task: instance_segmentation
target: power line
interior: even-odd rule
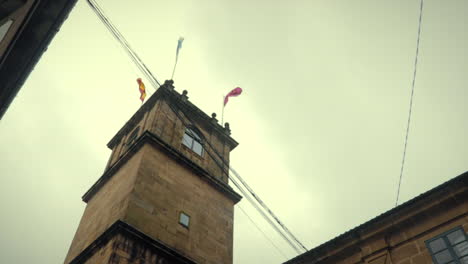
[[[270,242],[283,257],[287,260],[288,258],[273,242],[260,228],[253,220],[244,210],[239,204],[238,207],[249,220],[256,228],[257,230],[261,232],[264,237]]]
[[[298,253],[299,254],[303,253],[301,251],[295,243],[289,238],[287,236],[272,220],[259,206],[250,196],[242,187],[236,180],[231,177],[229,178],[232,182],[247,200],[257,211],[270,226]]]
[[[404,145],[403,156],[402,160],[399,180],[396,199],[395,206],[397,206],[399,198],[401,185],[403,174],[405,161],[406,157],[406,153],[408,140],[410,125],[412,113],[412,109],[414,93],[415,83],[417,70],[419,50],[421,29],[423,9],[423,0],[421,0],[420,3],[420,9],[418,29],[417,37],[416,52],[414,64],[414,69],[411,89],[411,93],[409,107],[409,112],[408,116],[406,133]]]
[[[237,171],[235,171],[233,167],[229,165],[213,146],[207,140],[206,142],[207,144],[213,151],[223,163],[231,171],[247,190],[257,202],[259,204],[263,207],[263,209],[269,213],[269,214],[276,222],[295,242],[300,247],[307,252],[307,249],[292,233],[279,219],[260,198],[246,182],[242,178]],[[228,177],[236,186],[241,192],[243,192],[236,182],[233,178],[229,176],[229,171],[225,172]],[[255,203],[248,198],[252,205],[257,206]],[[213,160],[216,162],[218,161],[209,153]],[[293,246],[298,253],[302,253],[296,248],[298,247]],[[224,172],[224,166],[220,165],[219,166]],[[257,210],[263,214],[263,211],[260,209]],[[271,221],[267,216],[266,218]],[[185,115],[187,119],[189,118]],[[243,195],[247,197],[249,196]]]
[[[113,24],[110,20],[105,14],[102,8],[97,4],[95,0],[87,0],[89,1],[93,1],[99,12],[98,15],[100,14],[104,20],[106,25],[109,25],[109,29],[114,32],[114,35],[117,35],[118,40],[122,43],[125,49],[131,54],[134,61],[140,68],[143,68],[143,71],[147,77],[152,83],[155,89],[156,88],[160,86],[160,84],[156,78],[149,69],[140,58],[138,55],[130,45],[123,35],[120,32]]]
[[[211,158],[224,174],[226,174],[231,181],[237,188],[242,194],[260,214],[272,227],[297,253],[301,253],[297,247],[272,221],[259,207],[252,199],[249,195],[236,180],[229,176],[229,171],[227,171],[224,165],[227,163],[224,160],[211,145],[208,141],[204,141],[220,158],[223,163],[224,164],[220,164],[220,161],[216,159],[213,155],[209,150],[205,148],[205,151]],[[167,104],[170,109],[174,112],[176,116],[182,123],[186,127],[190,127],[190,126],[194,127],[199,130],[192,120],[184,113],[182,109],[179,105],[179,100],[175,100],[175,104],[179,110],[183,113],[188,122],[187,123],[180,114],[171,104]]]
[[[299,249],[294,243],[294,242],[289,239],[279,228],[266,214],[252,199],[247,192],[245,192],[236,180],[232,178],[230,178],[231,181],[237,188],[242,194],[250,203],[270,225],[298,254],[302,253]]]
[[[239,190],[244,196],[252,205],[262,216],[294,250],[298,253],[302,253],[298,248],[298,246],[305,248],[300,242],[295,244],[294,241],[299,241],[296,239],[290,240],[284,232],[295,238],[288,229],[287,231],[284,229],[287,229],[283,223],[281,223],[277,217],[273,217],[278,225],[284,230],[282,232],[279,228],[265,213],[253,200],[249,195],[250,192],[253,197],[256,198],[257,202],[260,201],[264,204],[259,198],[253,191],[249,186],[250,190],[246,192],[238,182],[237,184],[237,180],[229,176],[229,170],[225,171],[227,166],[230,170],[232,168],[217,151],[211,144],[209,141],[205,141],[206,145],[209,146],[221,161],[224,164],[220,164],[220,161],[214,157],[212,153],[205,148],[206,153],[208,154],[221,170],[222,172],[226,174],[231,181]],[[178,104],[181,99],[176,99],[175,103],[179,110],[183,113],[185,117],[189,122],[189,124],[181,117],[178,111],[173,108],[171,104],[168,105],[185,127],[192,126],[198,129]],[[233,171],[238,179],[240,179],[244,182],[243,186],[248,185],[245,183],[237,172]],[[272,211],[268,209],[267,211],[271,217]]]
[[[269,214],[276,222],[295,242],[300,247],[304,250],[307,251],[307,249],[292,233],[279,219],[272,211],[260,198],[253,190],[242,178],[233,167],[229,165],[217,151],[213,148],[209,142],[206,142],[215,153],[218,157],[229,169],[236,177],[252,196],[257,202],[259,204],[262,206],[264,210],[268,212]],[[232,180],[231,181],[235,182],[233,178],[229,177],[229,173],[227,172],[228,177]],[[302,252],[298,251],[296,247],[294,247],[298,253]],[[252,202],[250,203],[254,204],[256,203]],[[263,211],[259,210],[259,211],[263,213]]]
[[[294,243],[298,244],[302,248],[307,251],[303,244],[295,237],[279,219],[254,192],[239,175],[238,173],[231,168],[217,151],[213,148],[209,142],[207,142],[210,147],[222,161],[223,165],[219,164],[217,160],[213,157],[211,153],[207,152],[211,157],[244,195],[247,199],[265,219],[298,253],[302,253]],[[139,69],[152,83],[155,89],[161,85],[132,48],[123,36],[118,30],[110,21],[99,6],[94,0],[86,0],[92,9],[93,9],[100,19],[122,46],[129,56]],[[284,231],[285,235],[257,205],[234,179],[229,176],[229,171],[225,172],[225,164],[232,171],[242,184],[255,199],[268,213]],[[290,241],[286,234],[290,236],[294,242]],[[177,116],[178,112],[172,109]],[[183,123],[184,121],[180,116],[179,118]],[[187,115],[184,116],[188,119]]]
[[[119,31],[113,26],[105,15],[104,12],[95,1],[89,0],[88,1],[88,3],[93,10],[101,21],[106,27],[118,42],[120,43],[124,50],[130,58],[138,68],[145,76],[148,80],[149,79],[149,75],[138,61],[133,53],[126,43]]]
[[[151,72],[146,66],[135,51],[131,47],[125,38],[120,32],[112,23],[108,17],[107,17],[102,9],[95,0],[88,0],[88,3],[92,8],[104,24],[114,36],[118,42],[119,42],[135,64],[142,72],[153,85],[156,88],[160,86],[159,82],[157,80]]]
[[[254,193],[254,192],[240,176],[230,165],[229,168],[233,173],[245,187],[252,195],[261,206],[272,216],[275,220],[286,232],[300,247],[306,251],[307,251],[307,249],[290,231],[279,219],[269,208],[260,198],[259,196]]]
[[[136,52],[132,49],[130,45],[124,37],[116,27],[112,23],[109,18],[105,15],[102,9],[95,0],[87,0],[88,3],[104,25],[105,25],[112,34],[121,45],[129,56],[139,69],[146,77],[152,84],[155,89],[156,89],[161,85],[156,78],[140,58]]]

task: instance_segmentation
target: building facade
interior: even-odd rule
[[[61,26],[74,6],[77,0],[0,0],[0,119],[2,118],[10,104],[20,89],[22,85]]]
[[[314,263],[327,264],[421,264],[468,264],[468,238],[467,234],[468,228],[468,172],[459,176],[361,225],[311,250],[288,261],[284,264],[310,264]]]
[[[229,153],[239,144],[230,135],[229,124],[223,127],[219,125],[214,114],[209,117],[189,101],[185,90],[181,95],[175,91],[171,81],[166,81],[132,117],[107,145],[113,151],[103,174],[85,194],[83,198],[87,205],[64,263],[100,263],[139,263],[233,263],[233,222],[234,206],[241,198],[228,184]]]

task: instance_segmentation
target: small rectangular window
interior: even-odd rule
[[[138,137],[138,133],[139,133],[140,128],[138,125],[138,127],[134,129],[127,139],[127,141],[125,145],[127,146],[125,147],[128,147],[135,142]]]
[[[187,134],[184,134],[183,139],[183,144],[188,147],[191,148],[194,140]]]
[[[426,244],[433,258],[434,264],[468,264],[468,240],[465,232],[462,227],[457,227],[427,241],[426,240]]]
[[[464,241],[454,246],[454,248],[456,255],[460,257],[467,256],[468,256],[468,242],[466,241]]]
[[[434,253],[435,253],[447,248],[445,247],[447,247],[443,238],[439,238],[429,243],[429,246]]]
[[[182,144],[189,148],[196,153],[201,156],[203,155],[203,150],[202,139],[193,129],[187,128],[186,129],[182,139]]]
[[[444,264],[449,262],[453,260],[453,256],[452,255],[449,251],[448,249],[435,254],[434,257],[437,261],[437,263]]]
[[[180,213],[179,222],[180,224],[187,228],[189,227],[190,220],[190,216],[189,216],[186,214],[182,212]]]
[[[452,245],[455,244],[456,244],[465,240],[465,235],[463,231],[464,230],[459,229],[453,232],[448,234],[447,237],[449,241]]]
[[[196,153],[201,156],[203,151],[203,147],[202,146],[199,142],[195,141],[194,141],[192,150]]]

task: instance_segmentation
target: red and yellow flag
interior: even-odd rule
[[[146,96],[145,86],[140,77],[139,79],[138,77],[137,82],[139,85],[139,89],[141,96],[140,94],[140,99],[142,102],[143,103]]]

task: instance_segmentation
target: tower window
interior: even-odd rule
[[[188,228],[189,226],[190,220],[190,216],[182,212],[181,211],[179,218],[179,223],[185,227]]]
[[[0,24],[0,43],[6,35],[9,29],[13,22],[14,21],[10,19],[8,20],[2,24]]]
[[[433,260],[435,264],[463,264],[468,263],[468,242],[467,235],[461,227],[457,227],[427,241],[426,240],[426,245],[431,253]]]
[[[201,138],[193,129],[187,128],[183,136],[182,143],[189,148],[199,155],[202,156],[203,152],[202,140]]]
[[[135,142],[138,136],[138,134],[140,129],[139,125],[138,127],[134,129],[128,138],[126,143],[126,147],[128,147]]]

